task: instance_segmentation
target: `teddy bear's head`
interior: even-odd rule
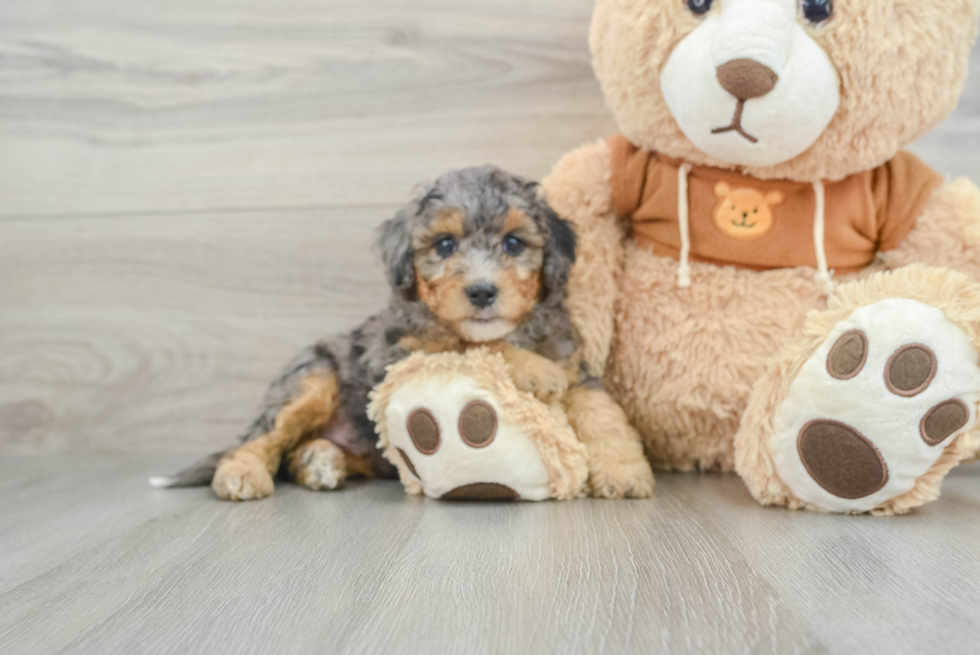
[[[608,103],[625,135],[637,146],[703,165],[737,169],[754,177],[798,180],[836,179],[877,166],[891,158],[899,149],[930,129],[954,108],[965,80],[970,48],[975,35],[980,0],[597,0],[591,35],[594,66]]]

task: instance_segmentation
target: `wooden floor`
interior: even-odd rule
[[[616,131],[591,72],[586,36],[593,0],[10,0],[0,10],[0,655],[45,653],[498,652],[612,653],[978,652],[980,628],[980,467],[955,470],[940,501],[899,520],[839,518],[759,509],[736,477],[660,476],[660,498],[643,502],[524,505],[451,505],[405,498],[397,484],[356,485],[343,494],[317,495],[286,486],[270,501],[241,505],[218,504],[207,490],[159,491],[145,486],[146,475],[170,471],[196,453],[227,446],[249,420],[267,382],[294,352],[316,338],[352,326],[384,303],[385,285],[370,250],[375,226],[405,201],[415,184],[454,167],[490,162],[539,179],[566,150]],[[942,172],[980,179],[980,54],[959,110],[911,148]]]
[[[588,500],[539,504],[458,504],[405,497],[398,483],[353,483],[345,492],[313,493],[285,483],[271,500],[240,504],[221,503],[205,489],[154,491],[144,479],[162,464],[157,456],[16,457],[0,461],[0,647],[4,655],[50,653],[442,653],[646,653],[976,653],[980,637],[980,466],[961,467],[949,477],[943,499],[901,519],[849,518],[758,508],[735,476],[662,475],[657,499],[619,502]],[[179,461],[171,455],[161,462],[170,467]]]

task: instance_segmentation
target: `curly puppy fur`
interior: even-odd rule
[[[448,172],[423,190],[379,230],[378,244],[392,291],[388,307],[351,332],[310,346],[294,359],[266,393],[261,413],[243,437],[242,447],[213,456],[172,477],[153,480],[157,486],[196,486],[210,483],[220,497],[239,501],[271,495],[274,476],[280,471],[308,489],[338,489],[348,474],[394,478],[396,471],[379,453],[374,425],[367,415],[370,390],[384,379],[386,368],[414,352],[462,351],[479,343],[505,355],[518,387],[549,403],[561,399],[570,381],[594,387],[598,382],[580,371],[578,337],[564,304],[565,289],[575,257],[576,237],[569,224],[554,213],[535,184],[490,166]],[[608,484],[617,478],[614,470],[603,475],[603,496],[648,495],[652,490],[652,474]],[[626,424],[611,431],[634,441],[634,448],[606,449],[639,453],[638,438]],[[579,435],[587,444],[590,435]]]

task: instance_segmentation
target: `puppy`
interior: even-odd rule
[[[315,491],[340,488],[348,476],[397,477],[393,466],[381,457],[373,424],[366,415],[370,390],[384,379],[386,367],[417,350],[434,353],[485,345],[498,352],[511,364],[515,385],[548,403],[563,401],[571,424],[590,452],[590,484],[594,494],[611,498],[652,495],[653,477],[638,438],[619,407],[579,364],[577,335],[564,304],[566,285],[575,256],[576,237],[569,223],[555,215],[534,184],[490,166],[448,172],[380,228],[378,241],[392,291],[388,307],[351,332],[317,344],[303,351],[268,389],[261,412],[237,449],[218,453],[175,476],[150,480],[152,485],[170,487],[210,484],[220,498],[232,500],[258,499],[272,494],[274,477],[280,470],[299,484]]]

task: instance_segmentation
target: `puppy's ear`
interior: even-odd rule
[[[564,292],[576,257],[576,234],[570,222],[559,217],[549,206],[545,205],[544,210],[546,231],[547,231],[544,248],[542,301],[552,301],[561,302],[565,296]]]
[[[414,264],[414,253],[409,226],[410,218],[415,208],[410,207],[401,210],[392,218],[384,222],[379,230],[378,239],[378,245],[389,283],[394,291],[407,299],[412,300],[416,298],[416,286]]]

